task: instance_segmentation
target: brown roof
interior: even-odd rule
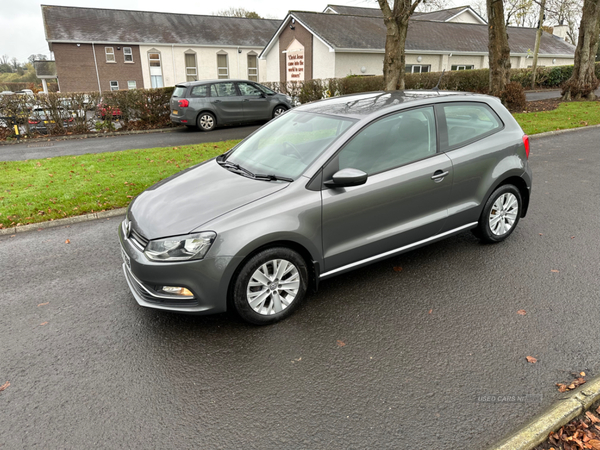
[[[381,17],[375,17],[293,11],[289,13],[303,23],[312,32],[334,49],[372,50],[383,50],[385,46],[386,29]],[[423,51],[488,53],[488,34],[487,25],[481,24],[410,20],[405,50]],[[508,31],[511,53],[524,54],[534,48],[536,29],[509,27]],[[544,31],[540,46],[540,54],[559,55],[573,55],[575,50],[574,46],[555,36]]]
[[[243,46],[264,47],[280,24],[279,20],[239,18],[123,10],[71,7],[42,5],[42,10],[47,42],[102,42],[152,44],[169,44]]]

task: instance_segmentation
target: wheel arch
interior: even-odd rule
[[[195,117],[195,125],[198,126],[198,120],[201,114],[206,113],[210,113],[214,118],[215,124],[215,128],[219,122],[217,116],[215,112],[207,108],[204,108],[197,112],[196,116]]]
[[[494,189],[494,190],[502,186],[507,185],[514,185],[518,189],[521,196],[522,201],[522,205],[521,218],[525,217],[528,209],[530,198],[530,191],[527,186],[526,182],[520,177],[516,176],[512,176],[501,181]]]

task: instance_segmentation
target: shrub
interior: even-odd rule
[[[504,91],[502,92],[501,97],[502,103],[511,111],[523,111],[526,107],[526,98],[525,93],[523,87],[519,82],[514,81],[507,84]]]

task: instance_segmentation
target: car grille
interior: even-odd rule
[[[194,297],[168,296],[163,294],[159,294],[151,287],[146,285],[135,277],[128,266],[125,264],[123,265],[125,274],[129,282],[131,289],[146,302],[160,305],[176,307],[178,306],[185,307],[198,306],[199,304],[198,300]]]
[[[146,247],[149,241],[148,239],[147,239],[138,232],[132,226],[131,232],[129,237],[134,245],[143,251]]]

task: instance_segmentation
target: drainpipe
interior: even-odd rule
[[[174,44],[172,44],[172,54],[173,72],[173,85],[177,84],[176,83],[176,72],[175,65],[174,48]]]
[[[93,41],[92,43],[92,47],[94,59],[95,67],[97,78],[99,93],[101,94],[102,91],[101,86],[98,69],[97,61],[95,51],[95,47]]]

